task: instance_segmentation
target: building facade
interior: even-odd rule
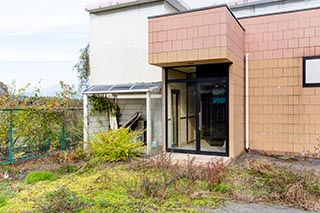
[[[135,120],[135,116],[139,115],[139,126],[146,129],[146,133],[144,139],[148,147],[147,152],[151,153],[152,149],[151,144],[153,144],[153,150],[162,149],[162,109],[161,86],[161,68],[148,64],[148,16],[184,11],[187,9],[176,0],[138,0],[136,1],[123,1],[120,3],[105,3],[90,5],[86,8],[90,15],[90,66],[91,72],[89,82],[91,87],[84,92],[84,140],[87,141],[96,133],[102,130],[108,130],[111,124],[107,114],[95,114],[91,113],[92,105],[90,102],[90,97],[95,96],[108,98],[112,101],[116,102],[120,109],[121,116],[117,118],[120,127],[125,124],[130,120]]]
[[[146,131],[147,152],[151,153],[153,147],[169,152],[187,153],[224,156],[235,158],[246,150],[255,150],[268,154],[290,155],[319,157],[320,129],[320,0],[275,0],[245,1],[241,4],[221,5],[189,10],[176,0],[140,0],[128,1],[117,4],[100,4],[91,6],[86,9],[90,14],[91,48],[90,63],[91,67],[90,88],[84,93],[85,119],[85,140],[98,131],[108,129],[110,125],[106,116],[90,114],[90,96],[108,97],[120,106],[122,116],[118,119],[121,127],[137,113],[142,117]]]
[[[320,16],[319,1],[285,1],[276,0],[255,2],[245,5],[228,7],[223,5],[192,10],[185,12],[149,17],[149,63],[162,68],[164,124],[164,146],[166,151],[174,152],[219,155],[236,157],[248,149],[255,150],[269,154],[293,155],[319,157],[320,123]]]

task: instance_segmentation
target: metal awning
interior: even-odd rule
[[[104,85],[94,85],[90,86],[87,90],[84,91],[84,94],[106,94],[127,93],[144,93],[152,91],[158,89],[160,89],[162,84],[161,82],[152,82],[146,83],[142,82],[144,83],[134,83],[124,84]]]

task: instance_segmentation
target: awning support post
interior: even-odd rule
[[[83,120],[84,118],[83,123],[84,121],[83,128],[83,139],[84,143],[83,145],[84,147],[82,148],[86,149],[88,141],[88,136],[89,124],[88,109],[89,111],[88,106],[88,95],[84,94],[83,99]]]
[[[147,144],[147,155],[151,155],[151,151],[152,133],[152,120],[151,115],[152,117],[151,108],[151,95],[149,90],[146,94],[146,109],[147,127],[147,136],[146,140]]]

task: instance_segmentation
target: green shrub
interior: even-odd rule
[[[125,161],[136,158],[142,155],[143,147],[144,143],[140,141],[135,141],[144,131],[132,131],[128,128],[121,128],[117,130],[104,131],[95,135],[95,137],[91,144],[92,150],[95,157],[101,161],[106,162],[112,162]]]
[[[48,171],[34,171],[29,173],[26,178],[26,183],[29,184],[34,184],[41,181],[45,181],[47,180],[52,181],[57,179],[58,177],[58,175]]]

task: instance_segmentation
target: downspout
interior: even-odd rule
[[[249,137],[249,55],[247,52],[245,55],[245,148],[247,152],[248,152],[250,148]]]

